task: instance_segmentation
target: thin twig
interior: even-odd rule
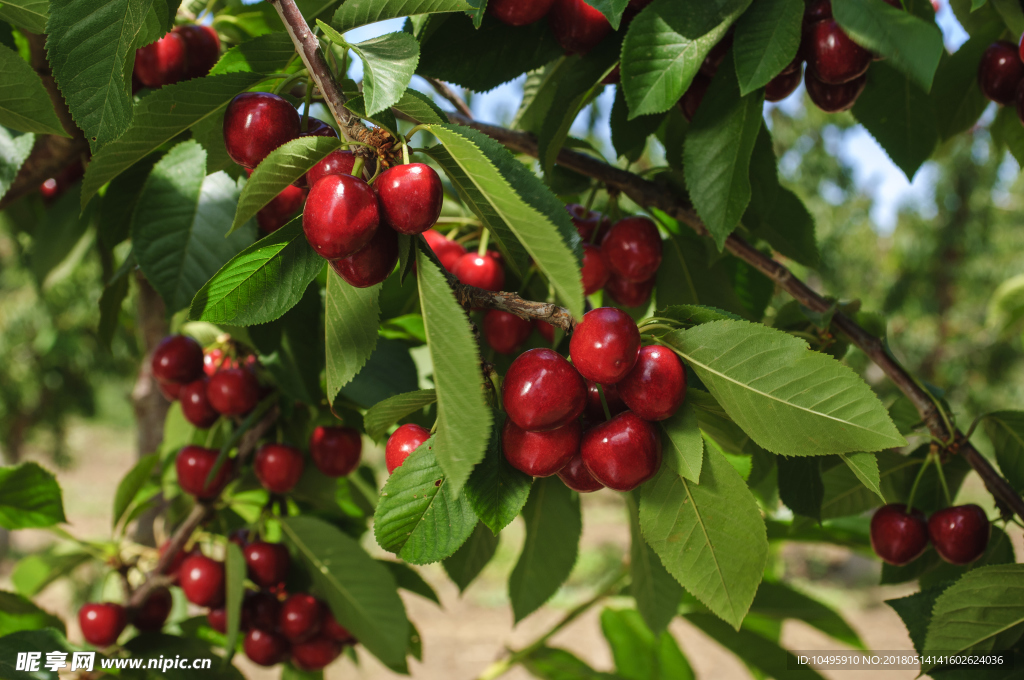
[[[445,99],[451,103],[462,115],[469,119],[474,119],[472,112],[468,105],[461,96],[457,93],[445,82],[435,78],[430,77],[426,77],[427,82]]]

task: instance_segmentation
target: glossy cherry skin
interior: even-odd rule
[[[206,480],[219,454],[217,450],[190,445],[181,449],[176,458],[176,468],[178,483],[182,490],[200,500],[208,500],[216,497],[226,485],[230,479],[233,466],[233,460],[229,458],[223,463],[217,473],[207,486]]]
[[[582,240],[588,242],[599,241],[610,224],[607,218],[600,212],[589,210],[578,204],[567,204],[566,208],[574,225]]]
[[[511,26],[523,26],[535,23],[548,14],[555,0],[490,0],[487,9],[490,13],[504,23]]]
[[[586,384],[577,370],[562,356],[550,349],[539,348],[526,351],[514,360],[505,377],[502,387],[503,405],[510,419],[522,429],[531,432],[551,430],[561,427],[576,419],[584,410],[586,403]]]
[[[430,432],[426,428],[412,423],[401,425],[389,438],[385,448],[385,460],[389,475],[402,465],[407,458],[422,444],[430,438]]]
[[[306,129],[300,133],[299,137],[311,137],[315,136],[319,137],[338,138],[338,133],[332,126],[320,119],[313,117],[308,117],[306,124]]]
[[[225,595],[225,571],[224,564],[198,553],[188,556],[183,562],[180,572],[180,585],[187,599],[196,605],[214,608],[218,607],[223,603]]]
[[[376,195],[372,188],[363,180],[347,175],[332,174],[319,179],[310,191],[303,214],[303,227],[307,240],[317,253],[329,260],[340,259],[355,254],[372,240],[381,222]]]
[[[582,432],[579,420],[575,419],[557,429],[541,432],[528,432],[518,427],[511,419],[507,419],[503,427],[502,442],[504,456],[511,466],[533,477],[548,477],[560,471],[579,450]]]
[[[611,274],[603,257],[600,248],[585,242],[583,248],[584,254],[581,272],[582,281],[585,294],[590,295],[603,288]]]
[[[289,222],[301,208],[307,193],[305,189],[290,184],[257,213],[257,221],[260,231],[265,234],[272,233]]]
[[[220,53],[220,41],[216,32],[211,26],[194,24],[176,26],[173,30],[185,41],[187,56],[187,66],[184,79],[190,79],[206,76],[219,59]]]
[[[592,381],[587,381],[588,390],[585,417],[595,422],[606,420],[605,414],[597,384]],[[610,415],[614,416],[628,409],[619,393],[617,384],[601,385],[604,392]]]
[[[330,265],[339,276],[355,288],[366,288],[382,282],[394,271],[399,259],[398,234],[393,230],[382,225],[376,231],[369,243],[354,254],[344,258],[330,261]]]
[[[188,422],[200,429],[208,429],[217,421],[220,415],[211,405],[207,397],[207,386],[208,378],[204,377],[182,387],[179,392],[179,398],[183,414]]]
[[[795,70],[788,70],[781,73],[771,80],[765,87],[765,100],[771,102],[778,102],[783,100],[790,96],[799,86],[803,78],[803,72],[799,65]]]
[[[227,356],[223,350],[218,348],[212,348],[204,353],[203,366],[203,370],[206,376],[211,376],[220,370],[226,367],[237,367],[237,362]]]
[[[819,80],[811,73],[811,69],[806,69],[804,79],[808,95],[814,104],[820,109],[828,113],[833,113],[850,110],[863,91],[866,84],[866,75],[841,85],[829,85]]]
[[[655,475],[661,466],[662,456],[662,446],[657,426],[641,418],[630,411],[625,411],[608,421],[594,426],[584,433],[581,445],[581,454],[584,464],[596,480],[609,488],[620,491],[632,490]]]
[[[293,644],[291,648],[291,661],[297,668],[307,671],[315,671],[323,669],[340,655],[342,648],[342,644],[323,634],[303,642]]]
[[[221,414],[228,417],[245,415],[255,408],[259,400],[259,383],[251,371],[246,368],[227,368],[219,371],[209,378],[207,385],[207,396],[211,405]]]
[[[564,484],[569,488],[580,493],[588,493],[596,491],[604,487],[601,483],[597,481],[583,463],[582,456],[578,450],[569,461],[557,474]]]
[[[830,19],[833,17],[831,0],[814,0],[805,6],[804,23],[808,24],[816,23],[823,20]]]
[[[400,234],[417,235],[432,227],[440,215],[443,201],[443,186],[437,173],[427,165],[420,163],[411,163],[392,167],[382,173],[373,184],[378,194],[383,221]]]
[[[927,549],[928,537],[928,530],[924,514],[916,508],[908,515],[905,504],[888,504],[878,509],[873,515],[870,526],[870,537],[873,550],[883,561],[896,566],[903,566],[917,559]]]
[[[524,343],[532,332],[533,324],[529,321],[508,312],[500,310],[490,310],[483,317],[483,328],[484,336],[490,346],[498,353],[509,355],[514,353],[518,347]]]
[[[186,43],[182,36],[172,31],[153,43],[136,50],[134,73],[145,86],[155,88],[176,83],[184,79],[188,68]]]
[[[659,421],[667,419],[673,416],[685,398],[687,382],[685,368],[675,353],[659,344],[641,348],[635,367],[618,384],[618,393],[629,409],[642,418],[651,421]]]
[[[280,614],[281,603],[274,595],[266,591],[246,592],[243,599],[240,624],[243,630],[258,629],[270,631],[276,630]]]
[[[654,277],[645,282],[637,283],[612,275],[605,286],[605,292],[612,300],[625,307],[639,307],[648,305],[655,282]]]
[[[983,555],[987,547],[991,531],[990,523],[983,509],[975,504],[945,508],[932,514],[928,521],[928,535],[941,558],[954,565],[966,565],[976,560]]]
[[[317,468],[324,474],[331,477],[340,477],[348,475],[358,467],[361,458],[362,442],[361,435],[357,430],[347,427],[317,426],[310,437],[309,446],[311,456]]]
[[[152,590],[136,614],[132,622],[139,631],[157,631],[162,628],[171,610],[173,602],[171,593],[166,587],[161,586]]]
[[[78,616],[79,624],[85,639],[88,643],[98,647],[107,647],[115,643],[127,624],[127,617],[125,609],[119,604],[113,603],[87,603],[79,611]]]
[[[284,582],[290,565],[290,557],[287,549],[283,544],[255,541],[243,547],[243,554],[246,562],[248,577],[261,588],[273,588]]]
[[[221,607],[208,610],[207,615],[206,614],[207,623],[210,627],[219,632],[226,633],[227,625],[227,613],[225,608]]]
[[[701,73],[696,73],[690,86],[683,95],[678,104],[686,120],[692,122],[701,103],[709,88],[711,83],[711,79]]]
[[[461,283],[491,291],[501,291],[505,282],[504,268],[491,254],[480,255],[475,252],[470,252],[461,256],[452,267],[451,272]]]
[[[839,27],[838,23],[831,19],[818,22],[805,29],[805,55],[809,68],[820,81],[829,84],[836,85],[848,82],[863,75],[872,62],[872,53],[858,45]]]
[[[354,644],[357,640],[347,629],[339,624],[332,613],[328,608],[322,623],[322,632],[328,637],[342,644]]]
[[[644,217],[631,217],[620,220],[613,225],[602,241],[601,251],[611,273],[621,278],[637,283],[650,280],[656,273],[662,259],[662,242],[656,226],[652,221]]]
[[[301,477],[304,466],[304,461],[301,451],[294,447],[282,444],[270,443],[261,447],[255,457],[253,468],[256,475],[263,487],[273,493],[283,494],[291,490]]]
[[[309,186],[314,186],[319,180],[328,175],[339,174],[351,175],[356,156],[352,151],[338,149],[331,152],[322,160],[315,165],[306,173],[305,178]]]
[[[624,312],[615,308],[603,307],[588,312],[576,326],[570,341],[570,356],[577,371],[588,380],[603,384],[616,384],[630,372],[636,363],[641,342],[636,323]]]
[[[1014,102],[1018,86],[1024,79],[1024,64],[1021,60],[1017,46],[1007,41],[997,41],[989,46],[985,51],[979,64],[978,81],[984,95],[991,100],[1001,105],[1008,105]]]
[[[300,136],[300,116],[294,107],[286,100],[274,94],[262,92],[250,93],[237,94],[226,109],[223,128],[225,144],[229,157],[244,168],[254,168],[275,149]]]
[[[459,259],[466,254],[465,248],[460,244],[453,240],[447,238],[436,230],[430,229],[423,233],[423,235],[429,246],[447,271],[451,271]]]
[[[559,43],[567,54],[586,54],[605,38],[613,29],[602,13],[582,0],[555,0],[547,16],[552,31]]]
[[[286,660],[289,650],[289,641],[276,632],[254,628],[247,633],[244,639],[243,646],[246,656],[256,664],[267,667],[274,666]]]
[[[554,326],[547,322],[539,320],[535,320],[534,325],[540,335],[549,343],[553,343],[554,340],[555,330]]]
[[[151,366],[154,377],[161,382],[185,384],[199,379],[203,373],[203,351],[198,342],[188,336],[182,335],[172,335],[163,339],[154,351],[151,362]]]
[[[309,594],[299,593],[290,596],[282,605],[278,623],[280,631],[289,641],[294,643],[309,639],[319,632],[325,609],[322,603],[316,598]]]

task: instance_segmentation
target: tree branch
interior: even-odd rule
[[[425,79],[441,96],[452,104],[457,109],[459,113],[469,119],[473,119],[472,112],[467,103],[446,83],[438,79],[430,77],[425,77]]]

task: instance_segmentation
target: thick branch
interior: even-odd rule
[[[472,113],[467,103],[445,82],[435,78],[427,77],[425,78],[438,93],[455,107],[464,116],[469,119],[473,119]]]
[[[573,329],[575,321],[568,310],[554,304],[526,300],[513,292],[493,292],[462,284],[450,277],[450,284],[457,299],[462,306],[474,309],[496,309],[508,312],[525,319],[543,321],[569,332]]]

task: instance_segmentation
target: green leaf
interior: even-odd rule
[[[221,115],[232,98],[257,83],[263,76],[252,73],[234,73],[195,79],[164,87],[144,98],[137,106],[131,127],[117,140],[105,146],[93,156],[87,168],[82,188],[82,207],[106,183],[152,152],[194,125],[209,118]]]
[[[325,353],[324,338],[321,328],[323,302],[319,285],[310,284],[296,304],[277,320],[262,325],[250,326],[248,330],[252,343],[259,352],[260,363],[271,375],[275,384],[284,394],[297,401],[307,404],[318,404],[322,402],[321,375],[323,370]]]
[[[935,24],[927,22],[912,13],[890,6],[883,0],[834,0],[833,5],[833,14],[836,21],[856,43],[885,57],[894,68],[904,74],[926,92],[930,91],[935,73],[944,50],[941,32]]]
[[[751,8],[737,22],[733,48],[736,69],[741,95],[746,95],[764,86],[790,64],[796,56],[800,45],[804,10],[804,3],[800,0],[763,0],[752,4]]]
[[[445,12],[469,12],[477,7],[479,0],[347,0],[335,13],[332,22],[335,28],[343,33],[354,28],[398,17]]]
[[[484,457],[492,422],[492,414],[483,397],[481,386],[484,380],[480,371],[479,352],[466,314],[456,301],[445,275],[421,248],[417,253],[417,276],[426,337],[434,371],[433,376],[437,397],[436,435],[433,439],[433,453],[445,474],[449,493],[458,496],[474,468]]]
[[[30,600],[17,594],[4,591],[0,591],[0,637],[6,636],[18,631],[52,628],[57,629],[63,634],[65,630],[64,623],[57,617],[41,609]]]
[[[642,536],[639,518],[639,493],[635,491],[626,495],[627,506],[629,513],[631,543],[630,552],[630,593],[636,601],[637,609],[649,628],[656,633],[663,631],[677,614],[680,601],[682,597],[682,588],[663,566],[659,558]]]
[[[609,644],[615,663],[617,676],[627,680],[694,680],[694,674],[688,662],[670,633],[663,630],[658,636],[648,628],[637,611],[606,608],[601,613],[600,620],[602,632]]]
[[[364,408],[371,407],[379,402],[402,393],[414,391],[419,384],[416,365],[409,352],[409,346],[404,342],[381,337],[365,365],[348,385],[342,388],[341,395]]]
[[[784,584],[765,581],[760,584],[750,612],[777,619],[794,619],[803,621],[843,644],[862,650],[868,649],[858,635],[839,613],[820,602]]]
[[[196,141],[185,141],[172,148],[153,168],[144,185],[133,216],[132,235],[135,255],[141,269],[172,312],[187,307],[198,292],[216,272],[254,240],[255,229],[251,226],[226,237],[239,193],[236,183],[223,172],[205,176],[205,152]]]
[[[412,89],[407,89],[400,99],[393,108],[411,117],[418,124],[443,124],[448,121],[447,116],[433,101],[429,96]]]
[[[751,0],[721,0],[717,2],[702,0],[657,0],[639,14],[630,25],[622,45],[621,62],[622,83],[632,119],[641,115],[665,112],[676,104],[688,88],[707,54],[723,37],[730,26],[748,7]],[[724,66],[720,72],[730,72],[733,83],[735,74],[730,66]]]
[[[946,583],[939,586],[925,589],[902,598],[886,600],[885,603],[891,607],[902,619],[910,637],[915,650],[919,653],[923,653],[926,634],[930,623],[935,601],[950,584]]]
[[[847,454],[839,454],[841,458],[863,485],[885,502],[880,486],[881,482],[877,457],[874,453],[856,452]]]
[[[144,486],[150,479],[155,466],[159,463],[159,455],[154,454],[141,457],[128,473],[124,476],[118,485],[114,499],[112,522],[112,528],[116,528],[123,516]]]
[[[619,676],[596,671],[583,661],[566,650],[542,646],[534,651],[521,662],[524,668],[535,677],[544,680],[624,680]],[[693,680],[680,675],[678,680]]]
[[[886,410],[869,386],[848,367],[823,354],[810,351],[804,341],[784,332],[747,322],[730,320],[713,322],[664,336],[663,341],[686,361],[729,415],[759,446],[778,454],[803,456],[865,451],[904,446],[906,442],[893,425]]]
[[[377,403],[364,414],[363,421],[366,433],[369,437],[376,440],[381,438],[391,426],[407,416],[418,411],[436,402],[436,391],[432,389],[425,389],[396,395]]]
[[[611,131],[611,139],[617,155],[621,157],[626,156],[632,163],[639,159],[645,149],[648,138],[657,131],[666,119],[664,115],[656,115],[642,116],[632,121],[628,120],[628,109],[622,88],[616,88],[616,94],[609,120]]]
[[[28,63],[23,60],[19,54],[5,46],[0,45],[0,71],[5,75],[0,83],[0,124],[18,131],[57,135],[69,137],[58,119],[49,96],[39,76]]]
[[[679,411],[672,417],[660,423],[664,461],[671,469],[692,482],[699,483],[703,456],[703,441],[694,410],[689,404],[684,403]]]
[[[38,285],[42,286],[49,273],[63,263],[82,238],[89,227],[94,213],[95,204],[88,205],[83,212],[78,209],[81,185],[75,184],[56,200],[45,212],[32,231],[32,248],[29,258],[32,273]]]
[[[12,136],[6,128],[0,126],[0,199],[9,190],[25,161],[31,153],[35,140],[35,135],[30,133]]]
[[[807,666],[799,665],[794,655],[777,643],[750,630],[742,629],[733,630],[714,617],[707,614],[694,613],[684,616],[687,620],[707,635],[740,658],[744,663],[762,673],[764,677],[781,678],[796,680],[824,680],[821,675]]]
[[[722,454],[705,446],[705,460],[702,467],[700,485],[696,485],[663,466],[658,475],[641,488],[640,523],[644,537],[670,574],[693,595],[717,615],[738,628],[754,597],[767,560],[768,546],[766,531],[757,503],[743,480]]]
[[[53,475],[35,463],[29,462],[7,467],[0,467],[0,527],[10,530],[29,528],[43,528],[67,521],[63,509],[61,489]]]
[[[241,624],[241,613],[246,573],[246,561],[238,544],[229,540],[226,547],[225,562],[226,600],[225,605],[227,616],[225,649],[231,650],[235,648]]]
[[[997,411],[986,415],[983,420],[986,433],[992,442],[1000,470],[1013,487],[1020,493],[1024,493],[1024,412],[1016,411]]]
[[[612,26],[613,30],[619,30],[623,13],[629,3],[629,0],[585,0],[588,4],[601,12]]]
[[[1013,107],[1000,107],[990,127],[990,132],[995,143],[997,151],[1001,153],[1004,148],[1011,153],[1019,165],[1024,164],[1024,129]]]
[[[695,208],[721,250],[728,235],[737,227],[751,199],[750,163],[754,148],[762,123],[763,93],[759,92],[744,97],[740,96],[731,61],[727,56],[696,114],[687,135],[683,158],[687,188]]]
[[[394,578],[398,587],[426,598],[440,605],[440,600],[433,588],[426,582],[418,572],[411,567],[403,563],[386,560],[377,560],[386,566]]]
[[[286,32],[273,32],[253,38],[231,48],[224,53],[210,71],[210,76],[231,73],[250,72],[260,74],[273,74],[283,69],[295,55],[295,46]]]
[[[821,459],[816,457],[790,457],[782,456],[777,458],[779,498],[794,513],[820,522],[822,504],[824,497],[824,488],[821,472]]]
[[[327,275],[326,318],[326,359],[327,399],[332,402],[342,387],[348,384],[366,363],[376,347],[378,336],[377,331],[379,315],[378,299],[381,288],[380,284],[367,288],[356,288],[347,283],[330,268]]]
[[[41,35],[46,33],[46,25],[49,14],[49,0],[4,0],[0,5],[0,18],[14,26]]]
[[[62,651],[68,654],[72,649],[62,634],[51,628],[45,628],[41,630],[26,630],[18,631],[0,638],[0,677],[11,680],[58,680],[58,672],[45,670],[45,652],[40,660],[40,670],[36,672],[28,672],[17,669],[16,662],[19,652],[34,651],[48,652],[53,651]],[[67,659],[71,658],[69,653]]]
[[[133,658],[146,660],[159,658],[207,659],[211,661],[211,668],[203,670],[203,676],[208,680],[245,680],[240,671],[217,654],[211,648],[214,644],[196,637],[187,637],[162,633],[150,633],[134,637],[125,644],[124,648]],[[163,680],[189,680],[196,675],[192,668],[168,668],[160,671],[146,671],[153,677]]]
[[[751,312],[746,308],[736,290],[730,260],[738,261],[733,258],[716,258],[708,254],[714,247],[707,241],[686,229],[663,240],[663,264],[659,267],[656,291],[656,305],[658,309],[681,305],[702,305],[717,308],[753,320]]]
[[[26,597],[33,597],[57,579],[69,574],[78,567],[94,559],[91,554],[81,551],[75,551],[66,553],[58,554],[51,552],[35,553],[22,558],[15,566],[11,576],[11,581],[18,593]]]
[[[364,70],[363,93],[367,115],[372,116],[389,108],[403,97],[419,61],[419,42],[409,33],[397,32],[388,34],[349,46],[362,59]]]
[[[516,518],[523,508],[529,496],[533,478],[512,467],[505,458],[502,447],[502,432],[505,420],[503,412],[495,412],[492,431],[484,459],[473,469],[465,488],[465,493],[478,518],[496,535]]]
[[[465,543],[453,554],[442,562],[445,571],[462,593],[490,561],[495,554],[499,541],[499,536],[492,533],[484,524],[479,522]]]
[[[579,266],[579,238],[562,204],[529,169],[519,162],[499,143],[474,130],[453,125],[433,126],[427,128],[435,134],[487,203],[487,208],[497,214],[519,241],[551,284],[560,300],[577,319],[583,316],[583,295]]]
[[[974,35],[952,55],[945,55],[939,65],[931,93],[932,109],[935,113],[935,120],[940,139],[947,140],[971,128],[977,121],[990,102],[981,91],[977,76],[978,65],[984,52],[1002,33],[1002,25],[992,24],[981,33]]]
[[[338,529],[317,518],[306,516],[282,518],[281,523],[285,538],[293,545],[313,579],[316,594],[326,599],[337,621],[354,635],[366,649],[392,669],[404,667],[409,623],[393,577],[388,568],[365,553],[357,541]]]
[[[509,579],[509,594],[516,624],[535,611],[551,598],[569,576],[576,562],[582,526],[579,498],[555,476],[536,480],[523,512],[526,528],[526,535],[521,553]]]
[[[465,495],[456,498],[451,491],[450,485],[432,450],[436,438],[431,438],[406,459],[389,478],[382,491],[374,516],[374,534],[380,546],[412,564],[429,564],[450,557],[467,540],[477,524],[477,519]]]

